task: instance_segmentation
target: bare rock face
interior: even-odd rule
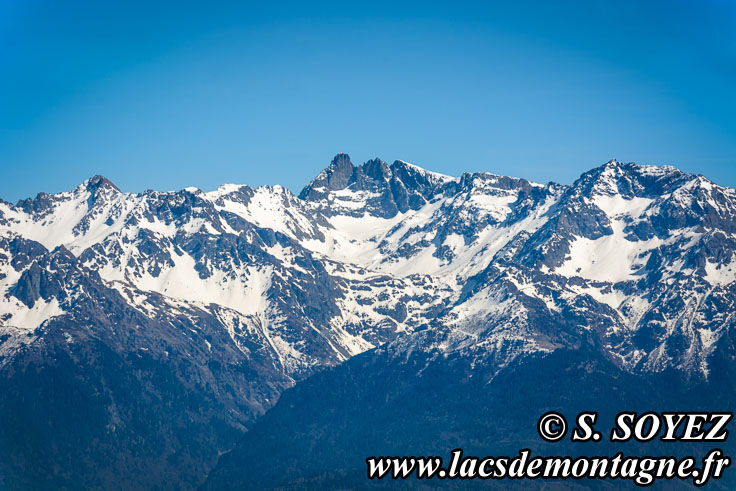
[[[391,166],[377,158],[355,167],[347,154],[340,153],[336,156],[330,165],[302,190],[298,197],[316,204],[322,213],[328,216],[345,215],[359,217],[366,213],[374,217],[390,218],[402,213],[419,209],[441,193],[449,183],[454,182],[453,178],[427,171],[402,161],[395,161]]]

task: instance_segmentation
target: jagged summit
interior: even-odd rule
[[[85,181],[84,186],[89,190],[94,190],[102,188],[108,188],[120,192],[120,189],[104,176],[98,174],[92,177]]]
[[[379,158],[371,159],[358,166],[353,164],[348,154],[340,152],[334,157],[328,167],[319,173],[303,190],[299,195],[306,197],[310,194],[312,190],[324,188],[332,191],[346,188],[352,183],[366,177],[376,180],[390,180],[395,173],[412,174],[419,174],[433,177],[438,180],[445,181],[455,179],[449,176],[427,170],[421,167],[402,160],[396,160],[390,165]]]
[[[378,158],[372,159],[359,166],[354,165],[347,154],[339,153],[323,171],[300,192],[299,198],[320,204],[324,210],[335,208],[352,209],[352,214],[367,213],[374,216],[391,217],[400,212],[419,209],[424,204],[440,193],[444,185],[453,180],[451,177],[425,170],[418,166],[399,160],[394,161],[391,165]],[[348,200],[339,193],[345,190],[354,194]]]
[[[356,168],[353,164],[348,154],[344,153],[338,153],[332,160],[329,166],[318,174],[300,193],[299,197],[303,199],[313,199],[318,196],[322,197],[328,192],[343,189],[349,185],[353,179],[356,172]]]

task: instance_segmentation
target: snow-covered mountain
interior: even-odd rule
[[[129,485],[152,485],[171,475],[188,487],[201,481],[220,453],[231,448],[242,430],[276,402],[283,390],[317,372],[377,347],[391,359],[405,359],[422,352],[422,367],[461,357],[469,367],[484,366],[492,376],[518,360],[586,346],[626,374],[655,374],[673,370],[690,379],[709,380],[712,358],[725,334],[733,330],[736,295],[736,192],[673,168],[609,162],[582,175],[573,185],[543,184],[485,173],[444,176],[398,160],[390,165],[376,158],[357,167],[341,153],[297,197],[283,187],[224,185],[210,193],[191,188],[175,192],[124,193],[103,177],[94,176],[72,191],[0,205],[0,383],[1,437],[14,456],[4,459],[8,476],[36,458],[53,470],[46,486],[77,479],[104,486],[116,472],[138,472]],[[20,444],[21,427],[52,414],[87,429],[80,438],[95,442],[91,455],[120,455],[112,463],[99,457],[75,461],[76,444],[59,444],[73,429],[40,431],[36,442]],[[149,434],[150,443],[135,451],[140,434]],[[59,398],[67,400],[69,416],[59,410]],[[110,466],[110,475],[98,472],[102,461]],[[80,400],[90,405],[79,413]]]

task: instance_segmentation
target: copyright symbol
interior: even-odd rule
[[[537,426],[538,433],[545,441],[552,442],[560,440],[565,436],[567,429],[565,418],[561,414],[554,412],[547,412],[540,417]]]

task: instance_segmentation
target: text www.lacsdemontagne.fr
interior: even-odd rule
[[[659,479],[670,479],[691,480],[697,487],[706,484],[711,478],[718,479],[730,462],[719,448],[712,450],[700,462],[693,457],[645,457],[625,456],[620,452],[612,457],[572,457],[566,456],[532,457],[529,449],[522,449],[517,456],[479,457],[464,457],[462,449],[456,449],[451,452],[450,466],[444,467],[442,457],[370,457],[366,459],[368,479],[382,479],[388,477],[395,479],[406,479],[410,478],[427,479],[597,479],[629,480],[640,486],[647,486]]]

